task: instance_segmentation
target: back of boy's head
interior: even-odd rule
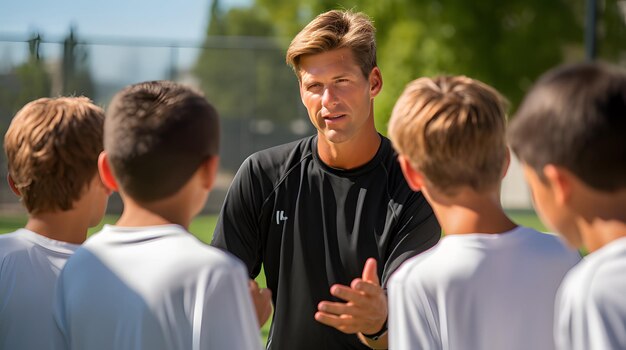
[[[5,135],[4,147],[7,158],[9,174],[20,194],[21,200],[30,214],[71,210],[74,202],[78,200],[97,174],[97,163],[98,157],[103,148],[103,133],[104,113],[103,109],[95,105],[87,97],[62,97],[58,98],[42,98],[26,104],[14,117]]]
[[[508,136],[511,147],[521,160],[534,169],[540,178],[544,179],[543,170],[545,165],[552,164],[564,167],[590,186],[598,190],[611,191],[626,187],[626,72],[603,63],[586,63],[560,66],[545,73],[529,91],[512,121]]]
[[[453,195],[458,188],[467,186],[479,192],[491,189],[499,184],[507,157],[505,137],[506,113],[507,102],[495,89],[479,81],[462,76],[442,76],[434,78],[420,78],[409,83],[395,105],[389,124],[389,134],[396,150],[408,160],[414,168],[424,174],[428,184],[447,194]]]
[[[106,113],[104,144],[114,175],[122,191],[137,201],[149,202],[165,198],[177,192],[192,176],[201,164],[209,157],[218,155],[219,147],[219,124],[217,112],[200,93],[182,85],[167,81],[151,81],[128,86],[115,95]]]

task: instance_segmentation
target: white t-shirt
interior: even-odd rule
[[[54,240],[25,229],[20,229],[12,233],[0,235],[0,349],[45,349],[50,347],[50,340],[56,327],[52,317],[52,309],[55,286],[58,276],[64,264],[79,246],[74,244]]]
[[[446,236],[432,249],[405,262],[391,278],[389,285],[389,340],[391,349],[478,349],[537,350],[554,348],[553,332],[554,302],[558,286],[569,269],[581,259],[578,252],[569,249],[554,235],[544,234],[528,228],[519,227],[503,234],[470,234]]]
[[[242,263],[227,253],[204,244],[179,225],[166,225],[132,228],[105,225],[101,232],[89,238],[68,262],[59,277],[55,310],[55,318],[60,330],[59,346],[74,349],[114,349],[119,350],[142,349],[156,350],[163,349],[258,349],[262,348],[258,322],[249,293],[246,271]]]
[[[604,350],[617,349],[626,349],[626,238],[620,238],[590,254],[577,266],[568,273],[559,291],[557,299],[557,315],[555,331],[558,349],[577,350],[600,349]]]

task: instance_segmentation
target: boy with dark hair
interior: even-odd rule
[[[564,274],[581,259],[577,252],[566,248],[557,237],[516,225],[506,214],[500,204],[500,185],[509,163],[509,155],[505,140],[505,100],[495,89],[483,83],[463,76],[445,77],[423,78],[410,82],[394,107],[389,126],[391,139],[399,154],[399,161],[408,183],[415,190],[420,190],[429,201],[446,235],[433,249],[403,264],[391,278],[389,289],[390,311],[390,348],[395,349],[520,349],[554,349],[552,326],[555,294]]]
[[[107,110],[104,135],[104,150],[99,159],[100,173],[106,185],[113,190],[119,191],[124,203],[124,211],[115,226],[106,226],[84,244],[68,262],[59,279],[57,307],[55,314],[62,338],[61,346],[77,349],[257,349],[261,346],[257,322],[248,290],[245,267],[232,256],[203,244],[187,231],[192,218],[202,210],[214,180],[218,162],[219,129],[217,112],[201,95],[183,86],[171,82],[161,81],[131,85],[116,94]]]
[[[54,288],[60,271],[70,256],[86,238],[88,228],[98,224],[104,213],[109,192],[101,182],[97,169],[98,156],[102,150],[104,111],[85,97],[61,97],[56,99],[42,98],[28,103],[15,115],[5,135],[4,146],[8,163],[8,182],[28,211],[28,220],[25,227],[13,233],[0,235],[0,349],[47,349],[55,327],[52,315]]]
[[[511,124],[509,134],[511,146],[522,162],[525,176],[532,190],[535,206],[540,216],[547,225],[562,234],[572,247],[585,247],[590,254],[567,275],[559,291],[556,313],[555,336],[558,348],[571,350],[594,349],[626,349],[626,120],[626,72],[615,67],[599,63],[585,63],[558,67],[544,74],[528,93]]]

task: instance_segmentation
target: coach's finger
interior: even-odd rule
[[[339,315],[339,316],[321,312],[316,312],[314,317],[316,321],[326,325],[337,329],[343,332],[348,334],[352,334],[357,332],[357,328],[352,324],[353,321],[351,316],[347,315]]]
[[[365,281],[373,283],[380,286],[380,282],[377,271],[377,263],[376,259],[372,258],[368,258],[365,264],[362,274],[362,279]]]
[[[367,301],[364,295],[362,291],[355,290],[350,287],[345,286],[341,285],[333,285],[330,291],[332,295],[343,300],[348,301],[358,302],[358,303]]]
[[[322,312],[337,315],[347,314],[348,315],[359,315],[363,313],[360,309],[356,307],[351,303],[343,303],[323,301],[318,304],[318,310]]]

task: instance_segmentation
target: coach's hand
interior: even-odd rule
[[[374,334],[380,331],[383,327],[387,318],[387,298],[381,287],[377,272],[377,264],[375,259],[369,258],[366,262],[363,271],[362,278],[357,278],[352,281],[350,287],[341,285],[333,285],[330,291],[332,295],[346,301],[346,303],[337,302],[323,301],[318,304],[318,311],[315,315],[316,320],[326,325],[331,326],[345,333],[351,334],[355,333]]]
[[[271,291],[267,288],[259,288],[257,282],[253,280],[249,280],[249,288],[251,296],[255,309],[260,328],[266,323],[270,316],[273,308],[272,304],[271,295],[272,297]]]

